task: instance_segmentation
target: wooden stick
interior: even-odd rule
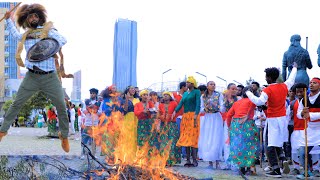
[[[306,37],[306,50],[308,50],[308,37]]]
[[[263,139],[262,130],[262,121],[260,118],[260,168],[262,168],[262,162],[263,152],[262,154],[263,150],[263,145],[262,142],[263,144],[262,137]]]
[[[20,2],[10,10],[9,13],[11,13],[23,2]],[[1,22],[4,18],[5,20],[5,16],[1,18],[0,21]]]
[[[307,179],[308,175],[308,148],[307,133],[307,119],[305,119],[304,127],[305,129],[304,128],[305,136],[305,174],[304,172],[305,176],[305,179],[307,180],[308,178]],[[305,87],[304,90],[304,107],[307,107],[307,91]]]

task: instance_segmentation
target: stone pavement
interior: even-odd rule
[[[180,165],[175,166],[170,169],[172,169],[182,174],[190,177],[194,177],[197,179],[214,179],[218,180],[223,179],[230,179],[234,180],[243,179],[238,173],[237,171],[231,170],[218,170],[214,168],[214,169],[208,167],[209,163],[203,161],[199,161],[199,163],[198,167],[193,167],[187,168],[182,166],[184,162]],[[247,179],[252,180],[256,180],[261,179],[265,180],[269,179],[273,179],[274,178],[267,177],[265,176],[265,172],[263,170],[267,165],[268,164],[264,163],[261,169],[259,165],[256,166],[257,174],[257,176],[246,176]],[[286,175],[284,173],[282,179],[295,179],[297,178],[291,175]],[[221,166],[224,166],[224,163],[222,161]],[[293,167],[289,167],[292,168],[293,170]]]
[[[244,179],[236,171],[230,170],[219,170],[213,169],[208,168],[208,162],[199,161],[199,167],[192,167],[188,168],[183,166],[184,160],[181,165],[178,165],[168,168],[168,170],[182,174],[186,176],[193,177],[200,180],[207,180],[211,179],[216,180],[240,180]],[[64,163],[67,167],[80,171],[85,172],[87,165],[87,159],[81,160],[79,156],[55,156],[53,157]],[[263,170],[257,165],[257,176],[246,176],[246,179],[253,180],[263,180],[274,179],[265,176]],[[14,157],[10,156],[9,159],[11,165],[18,161],[22,157]],[[291,175],[283,175],[282,179],[287,180],[292,179],[296,179],[296,177]],[[104,162],[104,156],[99,156],[98,154],[97,158],[101,161],[99,162]],[[58,170],[54,168],[50,169],[49,170],[49,166],[47,166],[48,170],[53,173]],[[263,168],[266,167],[266,163],[264,163]],[[222,161],[221,166],[225,165]],[[95,163],[97,168],[99,166]],[[78,177],[74,179],[79,179]],[[41,156],[38,157],[41,158]],[[43,157],[46,158],[48,157]]]
[[[40,159],[42,155],[48,155],[54,157],[63,162],[66,166],[80,171],[84,171],[88,161],[80,159],[81,146],[80,141],[69,140],[71,148],[71,150],[68,154],[63,151],[60,144],[61,143],[59,139],[55,138],[45,139],[47,138],[38,138],[47,135],[47,128],[14,128],[12,127],[9,131],[7,137],[6,135],[0,143],[0,155],[11,155],[8,160],[12,163],[17,162],[20,158],[14,157],[17,155],[39,155]],[[191,168],[183,167],[184,161],[180,165],[176,165],[172,167],[168,168],[168,170],[180,173],[181,174],[198,179],[233,179],[231,180],[244,179],[238,173],[237,171],[229,170],[219,170],[213,169],[208,168],[208,162],[199,161],[199,167],[189,167]],[[263,169],[257,166],[257,176],[246,176],[247,179],[252,180],[261,180],[272,179],[264,175]],[[97,149],[97,156],[100,161],[104,163],[105,156],[100,156],[99,146]],[[289,175],[283,175],[282,179],[296,179],[296,177]],[[265,162],[262,167],[265,168],[267,164]],[[222,161],[221,166],[225,165]]]
[[[180,165],[178,165],[168,168],[168,170],[182,174],[186,176],[193,177],[200,180],[207,180],[211,179],[216,180],[242,180],[245,178],[243,178],[239,175],[237,171],[229,170],[219,170],[213,169],[208,168],[208,162],[200,161],[198,167],[183,167],[184,162]],[[79,157],[73,157],[69,159],[67,158],[60,158],[62,162],[63,162],[70,167],[77,169],[83,168],[86,164],[86,160],[82,160],[81,161]],[[267,177],[265,176],[265,172],[262,170],[266,167],[266,163],[265,162],[262,169],[261,169],[259,165],[255,168],[257,168],[257,176],[246,176],[247,179],[252,180],[265,180],[272,179],[274,178]],[[292,179],[296,179],[296,177],[292,175],[287,175],[283,174],[283,176],[281,179],[287,180]],[[99,160],[104,163],[104,157],[102,156],[98,156]],[[222,161],[221,165],[223,166],[224,164]],[[292,165],[290,168],[293,169]]]
[[[204,161],[199,161],[199,163],[198,167],[184,167],[185,159],[181,164],[173,166],[174,167],[167,168],[168,170],[201,180],[207,180],[211,179],[218,180],[240,180],[244,179],[239,175],[238,171],[230,170],[221,170],[213,169],[208,167],[209,163]],[[82,160],[78,157],[76,157],[64,158],[60,157],[61,161],[63,162],[70,167],[80,170],[81,168],[85,167],[87,160]],[[256,166],[257,172],[257,176],[246,176],[247,179],[252,180],[265,180],[272,179],[274,178],[267,177],[265,176],[265,172],[262,170],[267,166],[267,162],[263,162],[263,165],[261,169],[259,165]],[[282,174],[283,175],[282,179],[286,180],[291,179],[296,179],[296,177],[292,175],[288,175]],[[99,162],[104,162],[105,156],[99,156],[100,152],[98,147],[97,152],[97,158],[101,161]],[[224,166],[224,162],[221,162],[221,166]],[[293,166],[290,166],[291,170],[293,169]]]
[[[61,143],[60,139],[56,138],[46,138],[47,132],[47,128],[37,128],[15,127],[11,127],[8,132],[8,134],[1,140],[0,145],[0,155],[78,155],[79,157],[81,150],[81,140],[73,140],[73,136],[69,138],[70,152],[66,153],[62,150]]]

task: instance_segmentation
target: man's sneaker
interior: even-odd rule
[[[315,170],[314,169],[313,174],[315,177],[320,177],[320,173],[319,170]]]
[[[256,158],[255,161],[255,165],[260,165],[260,159]]]
[[[290,173],[290,175],[299,175],[300,173],[300,171],[299,170],[295,168],[296,169],[293,169]]]
[[[305,179],[306,178],[304,173],[299,175],[298,174],[297,179]],[[313,179],[313,175],[309,170],[308,172],[308,176],[307,174],[308,179]]]
[[[270,171],[272,172],[267,172],[265,175],[268,177],[281,178],[282,176],[280,172],[274,171]]]
[[[241,167],[240,170],[240,175],[245,175],[247,171],[245,167]]]
[[[283,173],[285,174],[289,174],[290,172],[289,164],[288,161],[283,161]]]
[[[267,172],[271,172],[272,171],[272,167],[268,166],[265,168],[264,167],[264,171]]]

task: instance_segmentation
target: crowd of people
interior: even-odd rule
[[[210,81],[205,85],[198,86],[196,80],[191,76],[185,81],[178,84],[179,90],[175,92],[164,91],[160,94],[153,91],[141,90],[137,87],[129,86],[120,94],[115,85],[108,86],[100,94],[97,88],[90,89],[90,97],[77,106],[69,101],[66,101],[66,110],[69,121],[69,137],[73,135],[75,140],[80,140],[89,146],[95,156],[97,146],[101,147],[101,155],[106,155],[108,163],[116,163],[116,149],[123,144],[129,145],[125,157],[127,162],[135,162],[139,156],[146,157],[148,165],[157,152],[166,157],[166,167],[181,163],[182,158],[186,159],[184,167],[197,167],[199,159],[207,161],[210,168],[227,170],[238,169],[241,174],[257,175],[255,165],[267,162],[268,166],[263,168],[267,176],[279,178],[283,173],[295,175],[301,179],[315,176],[320,177],[319,169],[320,139],[320,78],[311,79],[309,85],[294,82],[297,70],[296,64],[286,82],[278,82],[280,71],[276,68],[269,68],[265,69],[267,85],[260,86],[258,82],[252,82],[249,86],[237,85],[231,82],[222,93],[217,91],[215,81]],[[55,105],[50,105],[46,113],[42,110],[38,115],[38,127],[42,128],[46,123],[48,130],[49,136],[58,136],[59,128],[59,121]],[[289,164],[293,164],[293,169],[290,170]],[[141,153],[147,146],[148,151]],[[307,168],[307,175],[303,168]],[[305,130],[307,135],[307,141],[305,137]],[[223,167],[221,161],[225,162]],[[84,154],[80,157],[84,159]],[[97,133],[93,133],[95,129]]]
[[[58,137],[59,127],[59,123],[58,114],[56,108],[53,104],[50,104],[45,113],[45,111],[41,111],[37,116],[38,122],[38,128],[41,128],[45,126],[48,130],[48,136],[57,137]],[[72,136],[72,138],[76,140],[80,140],[80,136],[81,122],[81,117],[78,116],[81,115],[81,104],[77,107],[70,101],[66,101],[66,109],[68,117],[69,123],[69,127],[70,131],[68,137]]]
[[[311,177],[315,176],[319,177],[319,153],[316,149],[320,146],[319,112],[320,102],[320,78],[311,79],[309,85],[301,83],[294,83],[297,69],[295,64],[289,77],[285,82],[278,82],[280,71],[276,68],[269,68],[265,69],[267,85],[260,86],[258,82],[253,82],[247,87],[230,83],[224,92],[215,91],[216,85],[214,81],[210,81],[205,85],[197,86],[197,81],[191,76],[184,82],[180,82],[178,92],[163,92],[159,94],[155,92],[146,90],[139,90],[135,87],[129,85],[121,94],[114,85],[108,87],[101,92],[94,88],[90,89],[90,98],[86,100],[79,114],[82,134],[82,141],[86,144],[94,144],[92,129],[102,127],[108,127],[101,130],[102,141],[97,144],[102,147],[103,154],[107,155],[109,164],[115,162],[115,149],[120,145],[116,142],[125,134],[125,144],[130,144],[132,148],[127,149],[126,160],[134,162],[138,155],[140,150],[148,146],[149,150],[144,156],[152,159],[156,150],[161,153],[169,149],[166,166],[170,166],[181,163],[182,158],[186,159],[185,167],[197,167],[199,158],[208,162],[210,168],[227,170],[238,169],[240,173],[245,174],[256,175],[256,165],[266,161],[268,166],[263,168],[267,176],[279,178],[284,174],[292,174],[304,180],[305,176]],[[304,124],[307,119],[307,152],[308,159],[307,174],[302,170],[305,166],[305,128]],[[304,89],[308,89],[307,104],[304,104]],[[117,128],[117,121],[122,121],[123,128]],[[292,162],[294,169],[289,169]],[[222,168],[221,161],[225,162]],[[114,116],[116,112],[118,116]]]
[[[191,76],[179,84],[179,90],[175,92],[150,92],[146,90],[140,90],[136,87],[128,86],[121,94],[114,85],[106,87],[101,93],[95,88],[90,89],[90,97],[76,108],[74,104],[65,101],[61,82],[61,78],[73,77],[64,73],[62,48],[68,42],[53,26],[53,22],[47,22],[46,8],[39,4],[25,4],[18,8],[15,16],[18,26],[25,30],[22,35],[12,20],[11,10],[5,13],[6,25],[11,36],[20,42],[15,56],[17,64],[22,67],[26,67],[28,71],[20,86],[15,100],[9,109],[0,130],[0,141],[7,133],[21,107],[35,92],[42,91],[46,93],[54,105],[50,106],[47,114],[49,135],[58,136],[61,140],[61,146],[66,153],[70,150],[68,137],[77,132],[81,131],[81,141],[89,146],[95,156],[96,145],[101,147],[101,155],[106,155],[108,163],[115,163],[118,158],[127,162],[135,162],[138,158],[145,157],[143,163],[147,166],[152,165],[152,158],[159,155],[164,157],[166,167],[182,163],[181,158],[186,158],[185,167],[197,167],[199,158],[208,162],[210,168],[230,170],[232,168],[238,169],[241,174],[256,174],[255,165],[266,159],[268,166],[264,168],[267,176],[278,178],[285,174],[291,173],[302,179],[315,176],[319,177],[320,113],[320,78],[309,79],[306,68],[311,69],[312,65],[308,52],[300,46],[300,35],[293,35],[290,40],[290,48],[284,53],[282,75],[284,82],[277,82],[281,72],[276,68],[265,68],[266,85],[260,87],[259,83],[253,82],[247,87],[230,83],[225,92],[217,92],[215,81],[210,81],[205,85],[198,86],[195,78]],[[21,56],[22,49],[29,51],[33,45],[41,46],[40,40],[50,38],[56,39],[58,43],[55,49],[59,50],[59,56],[40,52],[42,57],[36,60],[37,51],[31,51],[23,63]],[[125,158],[118,156],[117,151],[121,145],[126,145],[126,151]],[[38,119],[38,126],[42,127],[44,118],[39,114]],[[293,163],[294,168],[291,172],[289,163]],[[220,164],[222,160],[226,163],[222,168]],[[60,56],[60,64],[56,64]],[[287,79],[287,68],[289,75]]]
[[[109,163],[115,163],[117,159],[117,149],[122,145],[126,145],[126,154],[122,161],[135,162],[140,156],[146,159],[143,163],[148,166],[152,163],[152,157],[159,155],[165,157],[165,165],[170,166],[181,163],[181,158],[186,158],[185,167],[197,167],[199,158],[208,161],[210,168],[229,170],[234,167],[242,174],[256,175],[255,165],[267,160],[268,166],[264,168],[266,176],[278,178],[285,174],[291,173],[301,179],[315,176],[319,177],[320,113],[320,78],[309,79],[306,68],[311,69],[312,65],[308,52],[300,46],[300,35],[293,35],[290,40],[290,48],[284,53],[282,75],[284,82],[277,82],[281,72],[276,68],[270,68],[264,69],[267,85],[261,86],[256,81],[246,87],[230,83],[225,92],[217,92],[215,81],[210,81],[205,85],[198,86],[195,78],[191,76],[179,84],[179,90],[175,92],[148,92],[129,85],[121,94],[114,85],[109,86],[100,93],[96,88],[90,89],[90,97],[76,108],[74,104],[64,101],[64,95],[61,82],[61,78],[73,77],[64,73],[62,48],[68,42],[53,26],[53,22],[47,22],[46,8],[39,4],[25,4],[18,8],[15,16],[19,29],[15,26],[12,17],[12,10],[5,13],[6,25],[11,36],[20,41],[15,55],[17,64],[28,69],[27,73],[20,86],[15,100],[9,109],[0,130],[0,141],[4,137],[14,121],[18,122],[17,115],[22,105],[34,94],[39,91],[45,92],[54,104],[50,106],[47,114],[49,135],[58,136],[61,140],[61,146],[66,153],[70,150],[68,136],[81,132],[81,140],[84,144],[88,144],[95,156],[96,145],[101,147],[101,155],[106,155]],[[58,43],[55,49],[59,50],[60,64],[57,64],[59,57],[40,51],[42,58],[36,59],[37,51],[31,51],[23,63],[21,53],[24,48],[28,52],[35,45],[41,46],[40,39],[54,38]],[[38,115],[38,126],[42,128],[44,116]],[[294,167],[293,171],[288,167],[291,162]],[[20,27],[25,31],[22,35],[19,30]],[[223,159],[225,166],[221,167],[220,163]],[[287,68],[289,75],[287,79]]]

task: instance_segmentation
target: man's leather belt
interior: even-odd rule
[[[47,71],[49,72],[44,71],[34,70],[28,68],[29,72],[36,74],[40,74],[41,75],[53,73],[55,71]]]

